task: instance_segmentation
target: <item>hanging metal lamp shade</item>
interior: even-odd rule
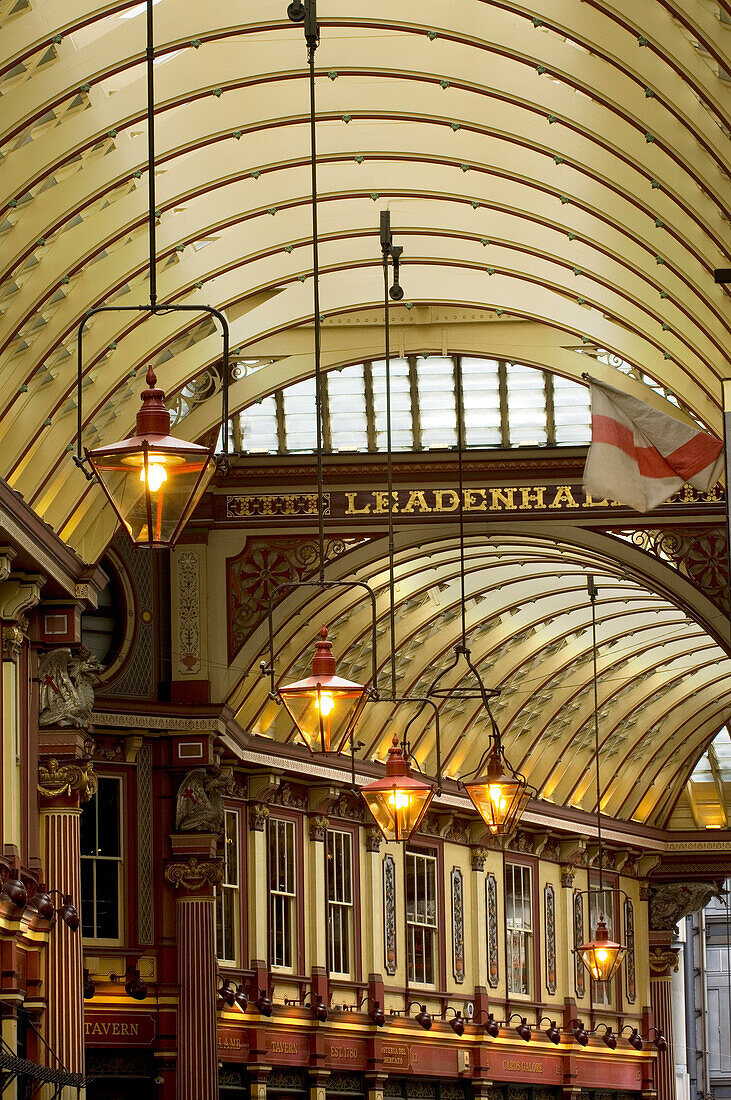
[[[114,510],[135,544],[155,548],[168,548],[174,545],[215,471],[215,461],[211,449],[170,435],[170,414],[164,403],[164,391],[156,387],[156,375],[150,366],[146,379],[148,388],[141,394],[142,406],[137,415],[136,434],[119,442],[84,451]]]
[[[463,781],[463,785],[475,807],[482,817],[492,835],[499,836],[508,836],[517,824],[531,796],[531,789],[523,776],[510,770],[506,765],[499,750],[495,746],[490,754],[485,772],[474,779]]]
[[[606,982],[612,979],[617,972],[627,952],[627,947],[613,941],[609,937],[608,929],[604,918],[600,917],[593,940],[576,948],[580,958],[594,980],[598,982]]]
[[[417,829],[434,796],[434,787],[412,775],[395,734],[389,751],[385,777],[361,788],[361,793],[379,829],[387,841],[407,841]]]
[[[341,677],[336,674],[336,660],[332,653],[332,644],[328,639],[327,627],[322,626],[312,662],[312,676],[277,688],[278,695],[289,713],[304,743],[314,752],[338,752],[347,747],[369,693],[367,687]]]

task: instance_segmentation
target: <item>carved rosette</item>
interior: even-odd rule
[[[655,946],[650,948],[649,960],[651,979],[669,979],[672,973],[678,971],[679,967],[679,949],[668,947]]]
[[[23,643],[26,639],[23,628],[17,623],[3,625],[2,630],[2,659],[9,661],[16,661],[20,654]]]
[[[182,888],[188,891],[195,892],[207,886],[217,886],[222,882],[223,874],[223,868],[220,860],[199,860],[196,856],[192,856],[185,860],[168,862],[165,869],[165,880],[176,889]]]
[[[38,791],[44,797],[52,799],[70,795],[78,790],[81,802],[88,801],[96,793],[98,782],[91,760],[80,763],[60,763],[56,758],[50,758],[46,764],[39,764],[38,777]]]

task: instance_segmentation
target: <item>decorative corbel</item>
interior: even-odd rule
[[[17,622],[25,612],[29,611],[40,602],[41,591],[46,582],[46,578],[41,574],[28,574],[18,573],[11,575],[0,583],[0,619],[13,622]]]
[[[637,865],[637,873],[639,878],[648,878],[651,873],[661,862],[661,857],[659,854],[651,853],[640,856]]]
[[[12,563],[16,555],[16,551],[11,546],[0,546],[0,582],[4,582],[9,577],[12,567]]]
[[[561,864],[575,867],[579,866],[586,852],[587,844],[586,838],[582,837],[571,837],[561,842],[559,856]]]
[[[250,776],[249,781],[249,796],[254,802],[267,803],[279,787],[281,782],[281,777],[273,773],[264,773]]]
[[[144,740],[142,736],[135,735],[131,735],[124,738],[124,759],[126,763],[134,764],[136,761],[138,753],[143,744]]]

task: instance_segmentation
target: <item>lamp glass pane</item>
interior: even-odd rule
[[[433,797],[433,788],[428,786],[400,786],[396,778],[391,786],[380,786],[377,790],[362,788],[361,792],[375,821],[384,837],[388,841],[407,841],[417,828]]]
[[[358,720],[367,697],[367,689],[363,687],[345,690],[327,686],[326,682],[309,690],[293,689],[286,687],[279,687],[279,694],[305,744],[314,752],[338,752],[349,749],[350,734]]]
[[[207,452],[200,455],[161,449],[159,453],[151,449],[146,468],[143,451],[124,453],[92,453],[89,457],[95,471],[117,514],[135,543],[142,545],[162,546],[171,544],[191,514],[215,471],[215,462]]]
[[[504,779],[498,783],[489,781],[484,777],[464,785],[475,807],[480,814],[493,835],[509,835],[517,824],[530,797],[526,786],[518,780]]]
[[[595,982],[609,982],[617,972],[627,952],[627,948],[610,941],[597,941],[579,947],[578,951],[582,961]]]

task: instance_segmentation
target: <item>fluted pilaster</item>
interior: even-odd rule
[[[217,969],[215,945],[214,902],[211,896],[179,896],[176,900],[178,936],[178,973],[179,987],[177,1100],[218,1100],[216,1025],[216,999]]]

